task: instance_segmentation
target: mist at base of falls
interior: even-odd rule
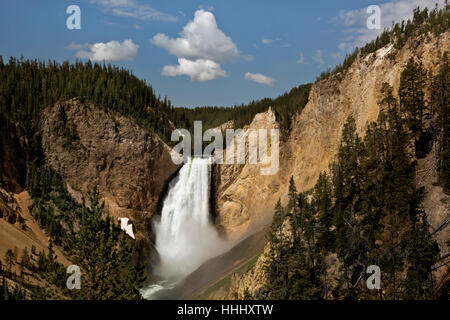
[[[159,298],[161,291],[170,290],[181,280],[195,270],[204,262],[211,258],[221,254],[229,248],[228,242],[221,238],[211,221],[209,208],[211,173],[211,159],[191,158],[180,170],[178,174],[169,184],[168,194],[164,200],[160,219],[155,220],[154,227],[156,238],[155,244],[160,259],[157,265],[152,266],[154,274],[162,280],[141,290],[144,298],[150,299]]]

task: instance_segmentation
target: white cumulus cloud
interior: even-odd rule
[[[190,77],[191,81],[205,82],[206,81],[212,80],[218,77],[223,77],[227,76],[227,72],[223,70],[219,64],[211,60],[199,59],[193,61],[183,58],[178,58],[178,65],[168,65],[163,68],[162,75],[167,76],[171,76],[186,75]]]
[[[179,64],[178,66],[165,66],[162,74],[167,76],[182,75],[188,75],[194,81],[203,81],[212,80],[218,77],[226,76],[226,72],[222,70],[220,64],[237,60],[240,56],[237,46],[233,42],[231,38],[218,28],[214,14],[208,11],[201,9],[195,12],[194,20],[188,22],[180,34],[179,38],[170,38],[164,34],[157,34],[150,40],[152,44],[164,49],[169,53],[177,57]]]
[[[142,20],[149,20],[168,21],[173,22],[179,20],[174,16],[161,12],[153,8],[146,4],[139,4],[132,0],[91,0],[91,3],[100,5],[104,7],[107,11],[111,12],[115,15],[118,16],[134,18]]]
[[[226,34],[218,28],[214,15],[210,12],[202,10],[198,10],[195,14],[194,20],[188,23],[180,34],[179,38],[172,39],[163,34],[156,34],[151,41],[153,44],[166,50],[171,54],[180,58],[184,58],[192,60],[199,59],[203,59],[212,60],[218,63],[235,60],[240,56],[237,48],[230,37],[226,36]]]
[[[86,44],[77,44],[73,43],[65,48],[69,49],[77,50],[76,55],[77,58],[82,58],[89,59],[93,61],[129,61],[134,59],[137,53],[139,46],[129,39],[122,42],[116,41],[112,41],[105,43],[100,42],[92,44],[84,43]]]
[[[259,73],[253,73],[247,72],[244,77],[247,80],[262,84],[270,86],[274,86],[273,85],[275,81],[274,79]]]

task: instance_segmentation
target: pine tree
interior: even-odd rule
[[[297,189],[294,181],[293,176],[291,176],[289,184],[289,188],[288,195],[289,201],[287,211],[288,209],[288,216],[290,217],[290,221],[292,225],[292,234],[294,241],[298,238],[299,234],[300,222],[300,206],[298,202],[298,198]]]
[[[71,234],[69,242],[72,249],[72,261],[81,268],[83,279],[81,290],[76,290],[77,298],[94,300],[113,299],[140,299],[138,287],[143,280],[143,267],[133,266],[132,259],[133,252],[126,236],[112,220],[109,215],[104,216],[103,206],[100,202],[98,190],[96,189],[88,195],[89,206],[83,204],[78,231]]]
[[[270,294],[271,299],[288,299],[288,270],[287,259],[285,259],[285,234],[283,231],[284,217],[285,217],[280,199],[278,201],[275,208],[273,220],[267,238],[270,248],[267,259],[266,258],[265,270],[268,280],[266,286]]]
[[[253,300],[253,298],[248,288],[246,287],[244,290],[243,296],[243,300]]]
[[[295,300],[305,300],[320,299],[322,290],[321,285],[317,283],[318,274],[317,275],[306,257],[306,253],[304,247],[300,242],[296,242],[293,246],[289,248],[288,255],[284,258],[288,259],[287,263],[289,267],[289,278],[287,286],[288,292],[288,299]]]
[[[332,190],[328,175],[324,172],[322,172],[319,177],[317,182],[314,188],[312,203],[314,210],[318,216],[320,228],[318,238],[318,246],[323,250],[328,251],[332,251],[334,248],[334,235],[331,230],[333,221],[332,200]]]
[[[291,176],[289,183],[289,189],[288,194],[289,200],[288,209],[289,211],[293,210],[296,205],[297,190],[295,184],[293,176]]]
[[[318,220],[317,215],[306,194],[303,193],[298,195],[300,196],[298,201],[300,208],[299,222],[300,228],[300,235],[295,245],[294,255],[299,261],[299,267],[302,272],[307,272],[308,276],[308,285],[304,284],[309,299],[317,299],[321,297],[323,286],[321,277],[324,271],[324,255],[320,252],[324,249],[319,242],[319,238],[321,227]]]
[[[362,238],[360,218],[358,216],[361,212],[362,200],[361,196],[363,179],[361,173],[360,160],[360,156],[362,148],[362,142],[356,131],[356,124],[353,117],[349,117],[343,128],[341,143],[338,152],[336,161],[332,165],[333,180],[334,216],[334,222],[336,229],[336,250],[343,264],[343,275],[342,282],[344,286],[343,295],[349,298],[355,298],[357,294],[357,286],[365,269],[367,251]]]
[[[4,275],[2,281],[2,286],[3,290],[2,297],[3,300],[9,300],[9,294],[8,285],[6,281],[6,277]]]
[[[434,77],[432,85],[431,104],[433,112],[437,114],[437,119],[439,130],[438,147],[439,183],[447,194],[450,194],[450,97],[449,93],[450,85],[450,79],[449,75],[450,69],[447,53],[443,58],[443,60],[438,75]]]
[[[293,207],[291,210],[292,214],[285,216],[290,219],[285,221],[282,207],[279,200],[276,206],[274,216],[268,239],[270,246],[270,250],[266,260],[265,268],[268,279],[266,288],[270,293],[270,299],[318,299],[322,297],[323,285],[321,281],[321,276],[323,271],[323,267],[318,245],[317,244],[317,223],[312,209],[305,194],[297,194],[295,186],[291,178],[290,195]],[[292,222],[296,220],[297,226]]]
[[[56,254],[53,247],[53,242],[54,241],[50,240],[47,250],[47,254],[45,258],[45,276],[47,281],[60,287],[63,287],[65,282],[65,271],[63,265],[58,262]]]
[[[38,270],[42,272],[46,272],[47,270],[47,259],[45,253],[42,251],[40,251],[38,257]]]
[[[427,221],[425,212],[421,211],[420,216],[414,224],[412,231],[405,238],[407,250],[407,264],[408,262],[407,274],[403,285],[404,287],[403,298],[410,300],[425,299],[429,299],[433,298],[434,290],[434,281],[432,277],[432,266],[438,261],[439,255],[439,248],[437,242],[433,239],[429,229],[430,227]]]
[[[25,268],[29,268],[30,266],[31,261],[30,256],[28,252],[28,249],[25,247],[22,252],[21,262],[19,263]]]
[[[11,272],[12,268],[16,261],[16,256],[12,249],[8,249],[6,253],[5,254],[5,262],[8,267],[8,272]]]
[[[428,107],[425,100],[424,93],[424,89],[426,86],[427,74],[421,62],[416,63],[412,57],[401,74],[399,92],[401,110],[405,117],[407,126],[414,138],[415,148],[417,157],[421,158],[425,156],[427,150],[430,137],[426,132],[424,126],[424,117],[428,115]]]
[[[409,138],[398,110],[396,101],[392,94],[392,89],[386,85],[383,90],[384,96],[380,103],[382,111],[379,118],[379,127],[374,129],[374,135],[379,142],[382,170],[377,174],[383,178],[378,183],[381,187],[383,192],[378,195],[378,206],[382,208],[382,220],[383,232],[381,254],[381,267],[385,274],[384,290],[387,297],[393,299],[399,298],[401,292],[411,292],[411,288],[415,286],[413,278],[418,276],[423,286],[429,287],[430,281],[431,267],[436,256],[436,244],[429,233],[425,215],[421,205],[423,198],[423,190],[417,188],[415,184],[415,163],[408,152]],[[417,294],[416,298],[425,296],[425,291],[416,290]],[[403,272],[407,268],[407,278],[402,281]],[[417,272],[416,266],[421,271]]]
[[[402,121],[397,100],[393,96],[392,88],[384,83],[380,103],[381,112],[379,118],[378,138],[380,145],[381,167],[379,184],[381,188],[381,192],[378,198],[383,211],[382,215],[383,233],[383,245],[380,251],[381,258],[380,267],[384,272],[386,281],[382,284],[387,299],[396,299],[400,290],[400,281],[405,264],[405,256],[401,246],[402,239],[408,227],[408,218],[409,200],[413,189],[411,189],[414,175],[414,166],[411,162],[408,152],[409,138]]]

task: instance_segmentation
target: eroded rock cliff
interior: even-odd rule
[[[27,248],[28,252],[35,246],[36,252],[47,251],[49,240],[43,229],[39,225],[37,221],[33,218],[29,210],[32,202],[30,195],[25,191],[15,194],[7,191],[0,187],[0,257],[4,257],[8,249],[12,249],[18,258],[21,256],[23,249]],[[65,265],[71,264],[63,254],[61,248],[55,246],[54,250],[59,262]],[[14,266],[15,271],[19,271],[19,265]]]
[[[399,51],[390,46],[381,49],[374,53],[362,58],[358,58],[344,75],[340,73],[314,84],[311,90],[308,103],[301,113],[293,119],[293,130],[286,136],[280,139],[280,168],[275,175],[265,176],[260,174],[260,165],[220,165],[216,170],[217,207],[218,223],[232,236],[236,233],[241,234],[250,228],[254,221],[266,220],[266,215],[270,215],[277,200],[281,198],[283,204],[286,204],[289,179],[292,175],[300,192],[312,189],[321,171],[327,170],[337,151],[340,141],[342,128],[347,118],[352,115],[355,119],[358,133],[363,136],[367,123],[377,120],[379,110],[377,102],[382,84],[386,81],[394,87],[394,93],[398,90],[401,72],[412,55],[423,62],[425,69],[436,70],[444,51],[449,48],[450,33],[446,32],[437,38],[426,38],[412,39]],[[274,114],[270,111],[257,115],[252,123],[242,130],[262,128],[269,129],[278,127]]]
[[[442,54],[450,48],[450,33],[446,32],[435,38],[422,37],[410,40],[400,51],[391,46],[387,46],[365,57],[358,57],[345,74],[338,74],[314,84],[311,90],[308,103],[301,113],[293,119],[293,129],[288,136],[283,138],[280,147],[280,170],[274,176],[262,176],[248,165],[241,168],[237,166],[218,168],[220,174],[217,199],[217,212],[221,226],[232,236],[236,234],[241,235],[252,231],[251,225],[262,221],[269,221],[276,202],[279,198],[286,204],[290,176],[293,176],[298,190],[302,192],[311,189],[318,179],[320,172],[327,170],[338,149],[343,126],[347,118],[352,115],[355,119],[358,133],[363,136],[367,123],[377,120],[379,109],[377,102],[382,84],[386,82],[393,86],[395,93],[398,89],[401,73],[410,58],[414,57],[422,62],[426,69],[436,73]],[[258,296],[264,284],[264,259],[263,254],[252,270],[241,275],[235,275],[228,298],[242,298],[245,288],[254,296]],[[436,228],[440,226],[445,218],[442,214],[443,205],[430,205],[430,195],[425,200],[425,211]],[[269,112],[258,116],[266,119],[266,126],[275,127]],[[437,234],[438,242],[443,246],[440,251],[449,252]]]
[[[145,249],[149,249],[151,244],[151,217],[156,211],[158,202],[166,184],[176,172],[178,168],[171,160],[170,154],[172,150],[155,134],[149,134],[137,125],[133,120],[104,111],[92,105],[80,103],[76,98],[45,109],[41,117],[42,141],[47,161],[55,171],[61,174],[73,197],[79,201],[82,195],[97,186],[109,213],[115,217],[128,217],[135,228],[137,244]]]

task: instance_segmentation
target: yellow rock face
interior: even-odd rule
[[[311,90],[308,103],[300,114],[293,121],[293,129],[288,137],[280,137],[280,168],[277,174],[270,176],[260,175],[260,165],[219,165],[215,168],[217,225],[231,238],[236,239],[250,232],[259,225],[270,222],[273,209],[279,197],[286,204],[289,178],[293,175],[298,191],[305,191],[313,187],[320,173],[327,170],[337,151],[340,141],[343,126],[347,118],[352,115],[355,119],[358,133],[363,136],[367,124],[377,120],[379,109],[377,103],[382,83],[387,82],[393,86],[395,93],[399,86],[400,74],[412,55],[421,61],[427,70],[436,70],[439,66],[439,61],[444,51],[448,51],[450,34],[449,32],[428,40],[423,37],[411,40],[399,51],[389,45],[363,58],[358,58],[344,75],[338,74],[314,84]],[[251,124],[242,129],[279,128],[272,110],[256,115]]]

